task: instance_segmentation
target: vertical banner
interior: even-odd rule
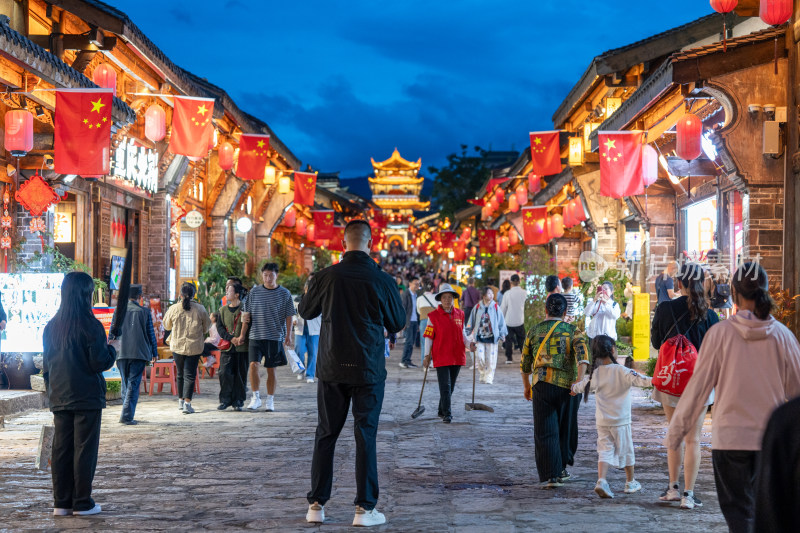
[[[639,361],[644,361],[650,358],[650,293],[634,293],[633,326],[633,336],[632,340],[634,348],[634,360]]]

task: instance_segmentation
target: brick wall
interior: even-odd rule
[[[40,255],[37,260],[37,255],[42,253],[42,241],[39,236],[44,237],[44,244],[53,247],[54,216],[49,211],[40,215],[45,221],[47,229],[47,234],[30,231],[30,222],[34,217],[23,207],[14,201],[11,208],[16,211],[14,225],[12,229],[12,246],[24,240],[16,256],[18,262],[27,264],[30,270],[47,272],[52,262],[52,257]]]
[[[558,241],[558,259],[557,270],[560,276],[576,272],[580,255],[582,251],[582,242],[578,239],[562,239]]]
[[[211,227],[207,228],[208,254],[227,249],[226,234],[226,219],[222,217],[211,217]]]
[[[771,285],[782,286],[783,248],[783,212],[784,208],[783,187],[773,185],[769,187],[751,187],[746,202],[743,202],[743,212],[745,239],[743,254],[745,259],[754,259],[758,257],[761,265],[768,273]]]

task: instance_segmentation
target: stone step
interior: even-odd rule
[[[48,407],[48,402],[46,393],[28,390],[0,390],[0,416],[7,416],[34,409],[42,409]]]

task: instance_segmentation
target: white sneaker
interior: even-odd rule
[[[310,504],[307,512],[306,517],[307,522],[312,523],[323,523],[325,518],[324,511],[324,506],[320,505],[319,503],[315,502],[316,503]]]
[[[73,515],[85,516],[99,514],[102,510],[100,505],[99,504],[95,504],[95,506],[91,509],[84,511],[73,511]]]
[[[298,374],[297,376],[297,380],[302,380],[304,376],[302,375],[304,374]]]
[[[262,402],[259,395],[255,394],[254,393],[249,404],[246,408],[250,410],[255,410],[262,406]]]
[[[178,407],[180,411],[182,411],[184,406],[184,401],[183,399],[179,399]]]
[[[192,407],[190,402],[184,402],[184,406],[182,412],[185,414],[191,414],[195,413],[195,411]]]
[[[311,383],[311,384],[315,383],[315,379],[313,378],[307,378],[306,381],[307,383]]]
[[[637,480],[633,480],[625,483],[624,493],[629,494],[637,492],[641,490],[642,488],[641,484]]]
[[[265,404],[266,405],[265,410],[266,412],[270,412],[274,411],[274,396],[267,396]]]
[[[675,501],[681,501],[681,495],[676,485],[675,487],[670,487],[659,496],[660,501],[666,501],[670,502]]]
[[[356,506],[355,516],[352,525],[366,527],[384,524],[386,523],[386,516],[375,509],[368,511],[359,506]]]
[[[72,509],[64,508],[54,508],[53,513],[54,516],[71,516],[73,515],[73,511]]]
[[[692,493],[684,492],[681,501],[680,508],[685,509],[692,509],[702,507],[703,505],[701,501],[697,496]]]
[[[608,482],[604,479],[599,479],[596,484],[594,491],[602,498],[614,498],[614,494],[610,489]]]

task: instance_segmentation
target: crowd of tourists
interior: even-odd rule
[[[766,530],[791,518],[780,504],[791,497],[780,489],[795,482],[772,452],[785,446],[781,434],[790,424],[800,396],[800,346],[792,333],[772,316],[767,275],[759,265],[747,263],[726,278],[709,283],[709,268],[694,264],[668,268],[655,282],[659,298],[652,323],[652,346],[660,351],[653,379],[618,362],[616,322],[622,313],[611,283],[602,283],[581,309],[573,278],[546,277],[545,317],[525,317],[529,296],[518,275],[511,275],[500,287],[471,278],[462,286],[449,276],[434,275],[407,258],[385,264],[391,276],[370,258],[371,232],[367,223],[355,220],[346,226],[342,261],[311,276],[297,300],[277,282],[278,264],[268,263],[262,267],[262,283],[247,291],[236,276],[228,280],[223,303],[210,314],[195,299],[195,286],[187,283],[181,287],[181,299],[166,311],[163,322],[175,364],[179,410],[192,415],[192,401],[200,358],[219,352],[219,409],[275,411],[276,368],[287,365],[294,352],[305,370],[298,376],[317,386],[318,421],[312,458],[307,521],[321,524],[332,491],[335,446],[351,405],[355,428],[356,495],[354,525],[379,525],[387,520],[378,510],[377,430],[385,389],[387,348],[403,330],[402,369],[415,369],[414,348],[420,347],[419,363],[427,370],[433,365],[439,387],[438,416],[448,425],[453,420],[452,397],[460,369],[469,363],[484,384],[493,385],[501,344],[508,364],[521,352],[522,397],[532,402],[535,462],[542,488],[555,489],[569,482],[578,447],[578,410],[594,393],[598,479],[594,490],[601,498],[614,498],[608,470],[625,469],[624,494],[642,489],[634,474],[635,463],[630,388],[654,386],[653,399],[662,404],[668,425],[666,473],[668,485],[659,499],[690,510],[704,505],[695,488],[701,458],[700,437],[708,406],[713,404],[712,460],[719,503],[731,531]],[[122,378],[123,404],[119,423],[134,425],[139,383],[146,363],[158,357],[150,312],[138,304],[142,287],[132,286],[121,339],[108,342],[101,325],[91,313],[92,279],[78,272],[64,276],[61,307],[44,331],[44,373],[55,422],[52,469],[55,516],[96,514],[102,510],[91,497],[105,397],[103,373],[116,362]],[[722,322],[716,309],[736,307],[737,313]],[[266,395],[262,398],[259,367],[266,368]],[[246,406],[248,379],[251,397]],[[679,478],[683,463],[683,488]]]

